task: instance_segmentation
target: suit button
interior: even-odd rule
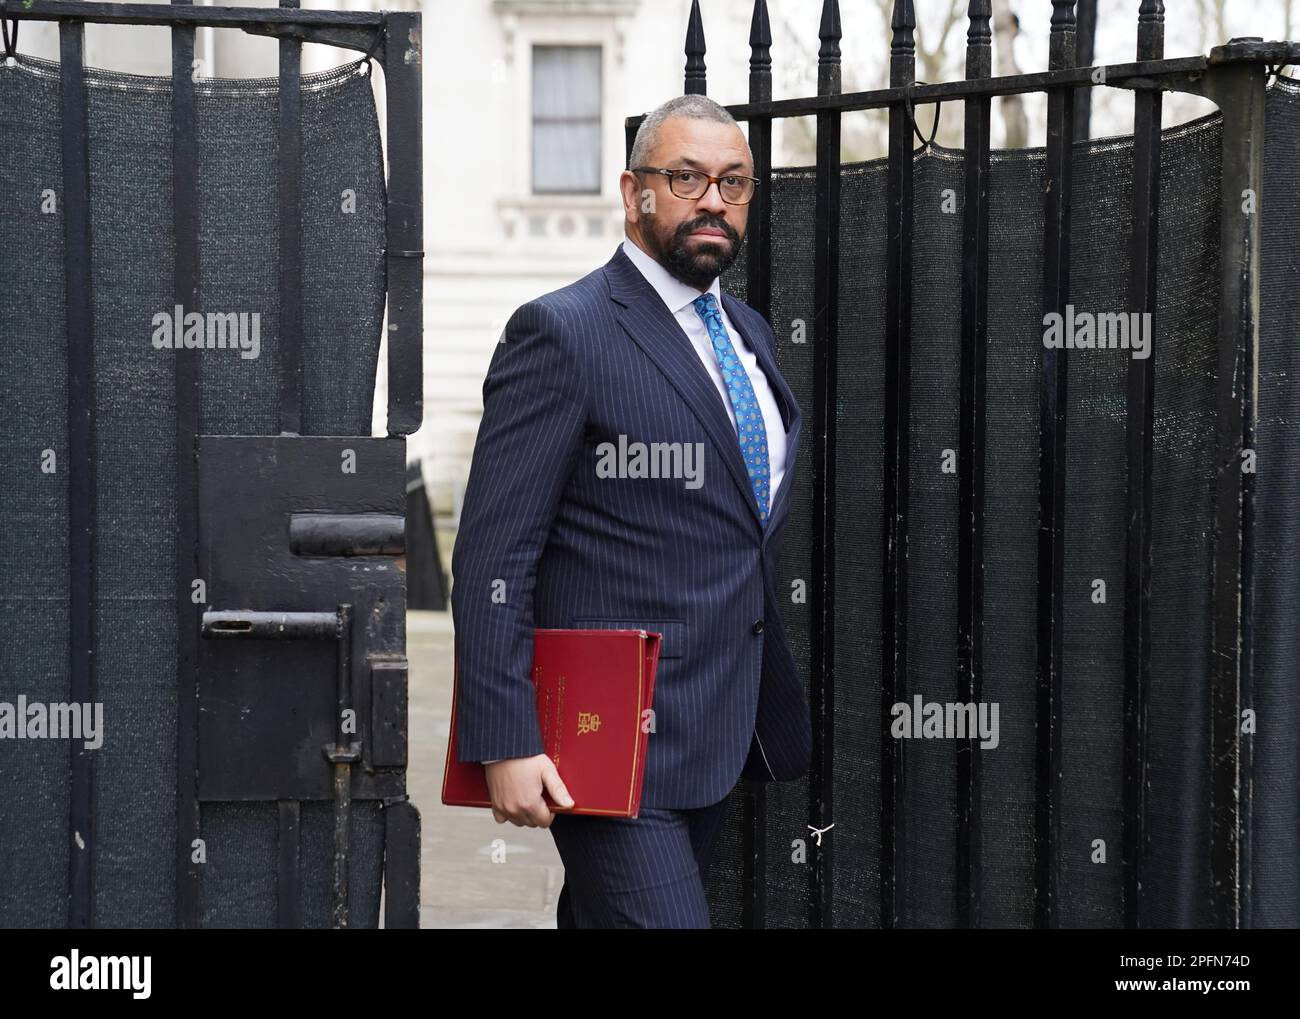
[[[754,622],[752,626],[752,632],[756,635],[762,633],[764,625],[764,621],[760,619]]]

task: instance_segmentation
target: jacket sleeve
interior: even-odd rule
[[[532,602],[537,565],[565,489],[582,453],[586,420],[586,396],[581,365],[567,350],[562,320],[556,312],[535,300],[520,307],[511,318],[492,358],[483,388],[484,411],[478,430],[452,558],[453,587],[450,595],[458,661],[458,756],[461,761],[481,761],[538,755],[544,752],[531,677],[534,619]]]

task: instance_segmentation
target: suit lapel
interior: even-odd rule
[[[604,267],[611,298],[617,305],[616,314],[622,327],[656,365],[698,418],[715,446],[734,481],[745,496],[756,525],[761,523],[736,433],[712,379],[704,367],[684,331],[650,284],[620,248]]]

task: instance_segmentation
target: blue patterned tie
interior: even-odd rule
[[[768,515],[769,464],[765,424],[749,377],[738,357],[725,327],[716,301],[712,293],[706,293],[693,301],[693,306],[706,325],[736,419],[739,443],[757,502],[761,520],[765,525]]]

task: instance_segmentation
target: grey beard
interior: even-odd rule
[[[661,252],[663,265],[674,277],[700,291],[706,290],[715,278],[727,270],[734,262],[739,253],[739,240],[729,232],[728,238],[733,243],[726,254],[710,255],[691,254],[687,249],[685,236],[677,238]],[[691,229],[700,225],[692,224]]]

